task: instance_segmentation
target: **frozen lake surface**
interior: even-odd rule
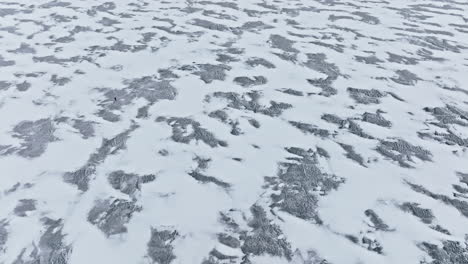
[[[113,1],[83,0],[0,1],[0,264],[186,264],[468,264],[468,2],[460,0],[227,0],[125,0]]]

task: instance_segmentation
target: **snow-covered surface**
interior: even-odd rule
[[[277,0],[197,1],[193,0],[45,1],[0,1],[0,263],[82,264],[185,263],[276,263],[335,264],[424,263],[453,264],[468,263],[468,2],[452,0],[375,0]]]

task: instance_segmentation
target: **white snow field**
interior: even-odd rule
[[[463,0],[268,0],[72,0],[0,1],[0,264],[236,264],[468,264],[468,2]]]

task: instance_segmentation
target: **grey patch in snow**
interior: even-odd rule
[[[373,210],[369,209],[366,209],[364,213],[369,218],[373,225],[373,228],[380,231],[390,231],[389,226],[383,222],[383,221]]]
[[[200,65],[196,65],[201,69],[193,74],[200,76],[200,79],[206,83],[210,83],[215,80],[224,81],[226,77],[226,73],[225,72],[230,70],[232,68],[231,67],[224,65],[202,64],[198,64]]]
[[[223,54],[217,54],[217,59],[215,60],[222,63],[226,63],[239,61],[239,59],[229,55]]]
[[[118,170],[120,171],[115,171],[110,173],[108,176],[108,180],[110,184],[114,189],[119,190],[123,193],[127,194],[128,195],[133,196],[138,192],[141,190],[141,180],[139,176],[135,174],[129,173],[125,173],[124,171]]]
[[[404,85],[412,86],[416,84],[418,80],[421,80],[418,76],[411,72],[407,70],[397,70],[396,73],[399,76],[397,77],[393,77],[390,79],[397,83]]]
[[[102,4],[95,7],[95,10],[102,12],[107,12],[115,9],[116,7],[115,3],[113,2],[106,2]]]
[[[437,246],[437,245],[426,242],[422,243],[418,246],[432,257],[432,261],[422,261],[421,264],[425,263],[432,264],[468,264],[468,249],[465,242],[465,246],[461,242],[448,240],[442,242],[442,247]]]
[[[8,232],[6,226],[7,228],[8,224],[5,219],[4,219],[0,221],[0,252],[3,252],[4,248],[4,246],[6,243],[8,239]]]
[[[91,137],[94,137],[95,133],[94,126],[95,122],[91,121],[82,120],[78,119],[74,119],[72,124],[73,128],[77,129],[81,135],[83,139],[87,139]]]
[[[413,190],[416,192],[423,194],[432,198],[440,201],[447,205],[449,205],[457,209],[463,216],[468,217],[468,203],[462,200],[455,199],[441,194],[437,194],[430,191],[423,187],[423,186],[407,182],[407,183],[411,188]]]
[[[422,208],[418,203],[414,203],[406,202],[402,204],[401,203],[400,207],[403,211],[411,213],[411,214],[420,219],[423,223],[427,224],[431,224],[435,217],[430,209]]]
[[[62,1],[54,0],[47,3],[43,4],[38,7],[48,9],[50,8],[57,7],[66,7],[70,5],[72,5],[68,2],[67,2]]]
[[[241,236],[241,240],[244,242],[241,248],[243,253],[249,255],[249,254],[258,255],[268,254],[274,256],[283,257],[290,261],[292,257],[291,244],[284,238],[279,238],[283,235],[280,227],[272,223],[267,217],[265,210],[261,207],[257,205],[253,205],[251,208],[251,212],[253,217],[248,224],[253,230],[247,234]]]
[[[419,61],[415,58],[408,57],[396,54],[389,52],[386,53],[389,55],[388,61],[391,62],[408,65],[416,65],[418,62]]]
[[[228,27],[222,24],[218,24],[210,21],[196,18],[192,20],[193,25],[194,25],[208,29],[212,30],[221,31],[228,31],[229,29]]]
[[[142,119],[150,117],[149,116],[149,115],[148,111],[150,106],[148,105],[146,106],[140,107],[137,111],[136,119],[137,118]]]
[[[418,132],[418,136],[421,138],[430,138],[438,141],[448,145],[458,145],[463,147],[467,147],[468,145],[468,138],[462,138],[459,136],[453,133],[452,131],[448,130],[448,133],[444,133],[436,132],[433,134],[426,133],[422,132]]]
[[[135,212],[139,212],[142,208],[136,205],[135,202],[128,201],[121,199],[108,199],[106,200],[100,200],[96,201],[94,207],[89,211],[87,219],[91,223],[95,225],[105,234],[109,237],[110,236],[127,232],[127,228],[126,225],[130,220],[132,216]]]
[[[253,58],[249,58],[245,63],[250,66],[253,67],[259,66],[260,65],[265,67],[266,68],[271,69],[276,68],[275,65],[265,59],[257,57],[251,57]]]
[[[386,93],[375,89],[370,89],[372,90],[353,88],[350,87],[346,90],[350,93],[350,97],[354,99],[356,103],[365,104],[376,104],[380,103],[380,99],[386,96]]]
[[[176,142],[188,144],[193,140],[199,141],[199,140],[203,142],[209,146],[214,148],[220,146],[225,147],[227,146],[227,142],[217,139],[213,133],[202,127],[200,123],[189,118],[179,118],[175,117],[167,118],[163,117],[159,117],[155,120],[158,122],[165,122],[172,127],[172,134],[171,138]],[[190,132],[187,130],[192,130]]]
[[[228,107],[240,110],[246,110],[274,117],[281,115],[283,111],[288,109],[292,107],[292,105],[285,103],[278,103],[274,101],[270,101],[270,106],[266,107],[262,105],[260,105],[259,100],[261,96],[260,92],[256,91],[251,91],[241,95],[231,92],[215,92],[212,96],[219,98],[225,98],[229,102]]]
[[[211,112],[208,116],[219,120],[224,123],[226,123],[228,121],[229,117],[225,111],[221,110],[218,110]]]
[[[156,175],[150,174],[149,175],[145,175],[141,176],[141,183],[145,184],[148,183],[152,182],[156,179]]]
[[[221,233],[216,237],[218,237],[218,241],[223,244],[232,248],[239,248],[241,245],[240,241],[237,238],[225,233]]]
[[[307,54],[306,53],[308,60],[305,64],[307,67],[324,74],[328,76],[332,81],[336,80],[341,74],[339,69],[335,64],[327,62],[326,59],[326,55],[322,53],[310,54],[311,53]]]
[[[176,257],[173,251],[175,249],[172,245],[173,241],[180,235],[176,231],[172,231],[166,230],[159,231],[153,227],[151,230],[151,236],[149,241],[147,244],[147,256],[151,259],[152,263],[163,264],[168,264],[172,262]]]
[[[260,128],[260,123],[256,120],[251,118],[251,119],[248,120],[249,124],[250,124],[254,127],[256,128]]]
[[[13,137],[21,139],[23,141],[18,149],[17,153],[22,156],[28,158],[36,158],[42,155],[46,151],[47,145],[51,142],[58,140],[53,134],[55,130],[54,124],[51,119],[40,119],[35,121],[23,121],[16,125],[13,129]]]
[[[419,146],[415,146],[401,139],[397,139],[396,141],[390,141],[382,140],[376,150],[380,154],[398,163],[401,167],[408,168],[414,168],[408,162],[414,162],[412,158],[416,157],[423,161],[432,161],[432,154],[427,150]]]
[[[284,93],[287,94],[295,96],[303,96],[304,94],[303,92],[299,91],[289,88],[285,89],[280,89],[279,91]]]
[[[244,87],[248,87],[253,86],[262,85],[267,83],[267,79],[265,77],[261,76],[253,76],[253,79],[245,76],[240,76],[242,77],[236,77],[234,78],[234,82]]]
[[[359,154],[355,152],[354,148],[350,145],[339,143],[339,144],[346,152],[346,157],[356,162],[362,166],[364,167],[368,167],[364,164],[364,160],[363,157]]]
[[[19,89],[17,90],[23,92],[28,90],[31,86],[31,84],[29,82],[25,81],[24,82],[16,84],[16,88]]]
[[[462,110],[454,106],[446,105],[446,107],[437,107],[433,108],[427,107],[424,108],[425,111],[432,114],[439,122],[431,122],[440,127],[444,128],[448,128],[448,125],[453,124],[464,126],[468,126],[468,112]]]
[[[65,264],[69,263],[72,250],[71,245],[67,245],[64,241],[65,236],[66,235],[62,234],[63,226],[62,220],[54,220],[47,218],[42,219],[42,220],[47,228],[43,233],[41,237],[37,246],[33,244],[33,249],[29,256],[24,260],[25,249],[21,252],[17,259],[12,264],[31,264],[44,263]]]
[[[352,14],[360,17],[361,19],[360,21],[370,24],[375,25],[380,24],[380,22],[378,18],[373,16],[366,12],[356,11],[357,12],[352,12]]]
[[[296,60],[296,56],[299,51],[292,46],[295,42],[288,39],[280,35],[273,34],[275,35],[270,35],[270,37],[269,41],[272,47],[283,51],[285,56],[279,56],[283,59],[294,61]]]
[[[5,67],[12,66],[16,64],[15,61],[11,60],[6,60],[3,58],[4,57],[0,55],[0,67]]]
[[[217,178],[211,176],[207,176],[197,171],[193,171],[187,174],[191,175],[190,176],[201,183],[205,184],[208,183],[212,183],[220,187],[225,188],[230,188],[231,185],[230,184],[217,179]]]
[[[35,54],[36,52],[37,51],[28,44],[26,43],[21,43],[19,48],[18,48],[14,50],[9,50],[9,52],[17,54]]]
[[[456,173],[459,178],[460,178],[460,182],[466,184],[468,187],[468,173],[456,172],[458,173]]]
[[[25,217],[27,216],[27,212],[36,210],[36,200],[30,199],[21,199],[17,205],[14,209],[15,216],[16,215],[21,217]]]
[[[6,81],[0,81],[0,90],[7,90],[11,85],[12,84]]]
[[[110,139],[103,139],[101,145],[95,152],[91,154],[86,164],[77,170],[73,172],[68,172],[64,174],[64,181],[73,184],[77,186],[79,190],[84,191],[88,191],[89,183],[96,170],[96,167],[105,160],[108,155],[112,155],[117,153],[121,150],[126,148],[126,142],[130,136],[130,133],[134,131],[138,126],[134,124],[127,130],[121,133]]]
[[[370,56],[366,56],[368,57],[360,56],[355,56],[356,61],[365,63],[366,64],[373,64],[375,65],[383,62],[385,61],[381,60],[374,55]]]
[[[53,76],[52,74],[50,81],[56,85],[61,86],[62,86],[70,82],[71,80],[70,78],[64,77],[58,77],[55,73]]]
[[[114,26],[115,24],[119,24],[121,23],[117,20],[112,19],[105,17],[104,17],[99,21],[97,22],[101,24],[104,26]]]
[[[374,139],[374,137],[364,132],[362,128],[355,122],[349,118],[347,119],[342,119],[339,117],[335,115],[331,114],[325,114],[323,115],[322,115],[321,119],[326,121],[330,123],[333,123],[340,126],[338,127],[341,129],[346,129],[351,133],[363,138],[370,139]]]
[[[332,84],[334,80],[334,78],[330,76],[326,77],[328,78],[308,79],[307,78],[307,82],[312,85],[318,87],[322,89],[322,91],[318,94],[320,95],[328,97],[332,96],[337,94],[337,90],[333,87],[332,88]]]
[[[384,118],[381,114],[381,111],[377,111],[374,115],[374,113],[365,112],[362,116],[362,121],[374,124],[382,127],[386,127],[388,128],[392,126],[392,123]]]
[[[325,138],[330,136],[330,132],[328,130],[322,129],[318,127],[311,124],[304,123],[300,122],[293,121],[289,121],[289,123],[303,132],[303,133],[308,134],[312,134],[316,136],[321,136],[319,137]]]
[[[307,220],[312,220],[319,224],[322,224],[317,211],[318,196],[327,194],[331,191],[337,189],[340,184],[344,182],[344,180],[334,175],[330,175],[321,171],[318,165],[317,153],[311,150],[308,150],[293,147],[285,149],[295,156],[288,158],[289,162],[283,162],[279,164],[278,178],[270,177],[266,178],[268,183],[281,191],[280,194],[273,194],[272,199],[274,202],[273,206],[279,207],[284,211],[289,213],[297,217]]]
[[[245,23],[241,26],[242,31],[243,30],[256,32],[257,31],[263,30],[275,28],[273,26],[265,24],[264,22],[260,21],[250,21]]]
[[[447,235],[451,235],[451,233],[445,228],[439,225],[434,225],[436,226],[431,226],[431,230],[432,229],[439,232],[444,234]]]

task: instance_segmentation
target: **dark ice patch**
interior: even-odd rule
[[[235,77],[233,81],[237,84],[241,85],[243,87],[248,87],[266,84],[267,83],[267,79],[265,77],[261,76],[253,76],[252,78],[245,76],[241,76],[239,77]]]
[[[266,68],[271,69],[276,68],[276,66],[267,60],[262,58],[256,57],[251,57],[253,58],[249,58],[245,63],[250,66],[253,67],[259,66],[260,65]]]
[[[25,81],[24,82],[16,84],[16,86],[17,90],[23,92],[28,90],[31,86],[31,84],[29,82]]]
[[[124,171],[118,170],[120,171],[115,171],[110,173],[108,176],[108,180],[110,184],[113,188],[133,197],[135,194],[141,190],[141,181],[140,177],[136,174],[130,173],[125,173]]]
[[[286,94],[296,96],[302,96],[305,94],[301,91],[299,91],[289,88],[283,88],[285,89],[281,89],[277,90],[279,91]]]
[[[270,101],[270,105],[268,106],[261,105],[259,101],[261,97],[261,93],[258,91],[251,91],[242,95],[232,92],[215,92],[212,96],[219,98],[225,98],[229,102],[227,106],[235,109],[251,111],[255,113],[259,113],[273,117],[281,115],[283,111],[288,109],[292,107],[292,104],[283,103],[279,103],[274,101]]]
[[[442,242],[442,247],[437,246],[437,245],[426,242],[423,242],[418,246],[427,253],[432,258],[432,262],[424,261],[420,263],[438,264],[468,264],[468,251],[467,246],[457,241],[452,241],[448,240]]]
[[[87,139],[95,136],[95,132],[94,127],[95,122],[91,121],[88,121],[79,119],[75,119],[74,121],[73,119],[72,127],[78,130],[81,135],[83,139]]]
[[[187,144],[189,144],[192,140],[201,141],[211,147],[216,147],[220,146],[225,147],[227,146],[227,142],[217,139],[213,133],[202,127],[200,123],[189,118],[184,118],[172,117],[168,118],[164,117],[159,117],[155,120],[158,122],[165,122],[172,127],[172,134],[171,138],[176,142]],[[193,130],[189,133],[187,133],[190,128]]]
[[[370,139],[374,139],[374,137],[364,132],[364,130],[355,122],[351,119],[350,118],[346,119],[343,119],[335,115],[331,114],[322,114],[321,119],[334,124],[338,125],[340,129],[345,129],[351,133],[363,138]]]
[[[451,198],[445,195],[433,193],[422,186],[407,182],[407,183],[411,188],[414,191],[425,195],[442,202],[447,205],[451,206],[458,210],[462,215],[468,218],[468,203],[462,200]]]
[[[217,237],[219,242],[229,247],[234,248],[239,248],[241,245],[240,240],[235,237],[225,233],[219,233]]]
[[[435,217],[430,209],[422,208],[418,203],[414,203],[406,202],[402,204],[401,203],[400,207],[403,211],[411,213],[414,216],[420,219],[423,223],[427,224],[431,224]]]
[[[102,19],[97,22],[98,23],[102,25],[107,27],[111,27],[117,24],[119,24],[121,23],[117,20],[112,19],[105,17],[102,18]]]
[[[199,182],[203,184],[210,183],[212,183],[218,186],[226,189],[231,187],[231,185],[230,184],[223,181],[219,180],[216,178],[211,176],[207,176],[197,171],[193,171],[188,173],[190,176]]]
[[[392,123],[384,118],[381,114],[382,112],[378,110],[376,113],[372,113],[366,112],[362,115],[362,121],[374,124],[382,127],[386,127],[388,128],[392,126]]]
[[[59,77],[59,76],[55,74],[54,73],[51,77],[50,81],[56,85],[61,86],[62,86],[70,82],[71,80],[70,78],[64,77]]]
[[[367,167],[364,162],[364,161],[363,157],[359,154],[355,152],[354,148],[350,145],[339,143],[339,144],[346,152],[346,157],[356,162],[362,166],[365,167]]]
[[[313,54],[309,53],[307,56],[308,60],[305,64],[307,67],[324,74],[328,76],[332,81],[336,80],[341,74],[339,69],[335,64],[327,62],[327,59],[325,54],[321,53],[317,53]]]
[[[269,43],[273,48],[281,50],[284,52],[280,58],[290,61],[294,61],[296,60],[296,56],[299,51],[292,46],[295,42],[288,39],[280,35],[273,34],[275,35],[270,35]]]
[[[332,96],[337,94],[337,89],[331,86],[334,81],[334,78],[330,76],[329,76],[325,78],[307,79],[307,81],[308,83],[314,86],[322,89],[322,91],[318,94],[320,95],[328,97]]]
[[[11,60],[7,60],[2,56],[0,54],[0,67],[5,67],[12,66],[16,64],[15,61]]]
[[[423,161],[432,161],[432,154],[427,150],[419,146],[415,146],[401,139],[398,139],[394,141],[390,141],[382,140],[376,150],[380,154],[398,163],[401,167],[406,168],[414,168],[409,162],[414,162],[413,159],[414,157],[418,158]]]
[[[26,217],[28,212],[36,210],[36,200],[30,199],[20,199],[14,210],[15,215],[22,217]]]
[[[253,205],[251,208],[251,212],[253,217],[248,224],[252,229],[249,233],[241,235],[241,239],[244,243],[241,247],[243,253],[247,255],[246,257],[251,254],[258,256],[265,254],[268,254],[274,256],[283,257],[290,261],[292,257],[292,253],[291,246],[285,238],[280,238],[283,234],[279,226],[270,222],[270,221],[267,217],[265,210],[261,207],[257,205]]]
[[[363,104],[376,104],[380,103],[380,99],[386,96],[386,93],[375,89],[368,90],[366,89],[361,89],[349,87],[347,90],[350,95],[350,97],[356,101],[356,103]]]
[[[194,73],[195,75],[200,76],[200,79],[206,83],[210,83],[215,80],[224,81],[226,77],[226,71],[230,71],[231,67],[224,65],[204,64],[200,64],[196,66],[198,66],[200,70]]]
[[[126,225],[130,220],[132,216],[135,212],[139,212],[142,208],[136,205],[134,201],[129,201],[121,199],[107,199],[105,200],[100,200],[96,201],[94,207],[89,211],[87,219],[91,223],[99,228],[105,235],[110,236],[118,234],[126,233],[127,229]]]
[[[376,17],[373,16],[366,12],[358,11],[354,11],[356,12],[352,12],[352,14],[360,17],[361,19],[359,20],[368,24],[375,25],[380,24],[380,20]]]
[[[21,253],[13,263],[14,264],[29,264],[44,263],[65,264],[69,263],[72,250],[71,245],[67,245],[64,241],[65,236],[66,235],[62,234],[63,228],[63,220],[55,220],[48,218],[41,219],[46,227],[46,230],[42,233],[41,237],[37,246],[33,243],[33,249],[29,256],[24,256],[26,249],[23,249]]]
[[[454,106],[446,105],[446,107],[434,107],[436,108],[425,107],[423,110],[431,114],[436,118],[438,122],[433,122],[430,124],[433,124],[443,128],[448,128],[452,124],[463,126],[468,126],[468,112],[462,110]]]
[[[384,61],[379,59],[379,58],[374,55],[370,55],[372,56],[355,56],[355,60],[362,63],[369,64],[377,65],[378,64],[384,62]]]
[[[272,195],[273,207],[278,207],[282,210],[302,219],[311,220],[319,224],[322,224],[317,211],[318,196],[322,195],[326,195],[333,190],[337,189],[339,185],[345,181],[342,178],[322,172],[318,165],[318,160],[317,153],[311,150],[306,150],[294,147],[285,149],[294,156],[288,158],[288,162],[283,162],[279,164],[279,170],[277,178],[273,177],[267,177],[266,180],[268,184],[281,193]]]
[[[22,156],[28,158],[36,158],[42,155],[46,151],[47,145],[51,142],[58,140],[54,135],[55,127],[51,119],[41,119],[34,121],[23,121],[16,125],[13,129],[13,137],[23,140],[20,146],[17,150],[17,153]]]
[[[384,222],[373,210],[369,209],[366,209],[364,213],[369,219],[371,222],[374,228],[379,231],[390,231],[390,229],[388,225],[384,223]]]
[[[408,65],[416,65],[418,62],[419,61],[415,58],[408,57],[396,54],[389,52],[387,52],[388,56],[389,54],[388,61],[391,62]]]
[[[4,248],[5,245],[8,239],[8,232],[7,228],[8,224],[6,220],[4,219],[0,221],[0,252],[3,252]]]
[[[330,132],[328,130],[322,129],[318,127],[311,124],[304,123],[300,122],[293,121],[289,121],[290,124],[295,127],[302,131],[303,133],[307,134],[311,134],[317,136],[321,136],[319,137],[325,138],[330,136]]]
[[[176,257],[173,251],[174,247],[172,244],[179,235],[177,231],[162,230],[160,231],[155,228],[151,228],[151,236],[149,241],[147,244],[147,256],[151,259],[152,263],[163,264],[168,264],[172,262]]]
[[[36,52],[37,51],[28,44],[26,43],[21,43],[19,48],[18,48],[14,50],[9,50],[9,52],[17,54],[35,54]]]
[[[127,130],[121,133],[110,139],[103,139],[100,147],[93,153],[89,156],[87,163],[76,171],[70,172],[65,173],[63,177],[65,181],[69,183],[77,186],[79,190],[87,192],[91,178],[96,172],[96,167],[104,161],[109,155],[113,155],[126,148],[126,142],[130,136],[131,132],[133,132],[138,126],[134,124]]]
[[[397,83],[404,85],[410,86],[414,86],[417,82],[417,81],[421,80],[417,75],[407,70],[397,70],[396,73],[398,76],[396,77],[392,77],[391,80]]]

